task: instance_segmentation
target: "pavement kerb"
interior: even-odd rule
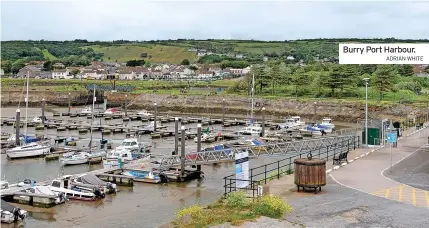
[[[356,156],[354,160],[349,161],[349,163],[359,159],[360,158],[362,158],[385,147],[385,145],[384,145],[373,149],[372,150],[357,157]],[[330,169],[326,171],[326,174],[329,174],[334,171],[337,170],[342,167],[346,166],[348,163],[343,163],[339,166],[334,166],[333,169]],[[427,128],[429,127],[427,126],[424,127],[411,133],[406,135],[405,137],[406,137],[410,136],[418,132]],[[381,172],[382,176],[386,178],[392,180],[389,178],[384,176],[383,173],[387,168]],[[414,152],[412,154],[424,147],[426,145],[424,145]],[[395,163],[394,165],[406,158],[405,156],[404,158]],[[399,139],[398,137],[398,141],[403,139],[404,137],[400,137]],[[407,156],[407,157],[411,155],[411,154]]]

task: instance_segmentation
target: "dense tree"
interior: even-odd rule
[[[424,72],[429,74],[429,65],[425,67],[423,71]]]
[[[3,69],[4,73],[7,74],[11,73],[11,71],[12,65],[10,61],[2,61],[1,64],[1,69]]]
[[[392,87],[391,79],[394,74],[394,71],[390,65],[379,65],[378,64],[377,69],[374,73],[376,77],[374,82],[373,83],[379,92],[379,98],[381,101],[383,97],[383,93],[389,91]]]
[[[396,68],[398,72],[401,76],[414,76],[414,73],[413,66],[408,64],[403,64],[405,65],[396,65]]]
[[[305,69],[298,69],[293,75],[293,82],[295,86],[295,95],[298,96],[299,94],[299,89],[302,89],[303,86],[308,84],[310,80],[309,79],[309,75],[303,70]]]
[[[184,59],[183,61],[182,59],[181,65],[190,65],[190,61],[188,59]]]
[[[45,61],[43,65],[43,70],[46,71],[51,71],[52,69],[52,65],[53,65],[51,61],[49,60],[47,61]]]
[[[275,92],[275,87],[277,83],[278,83],[281,76],[280,66],[279,62],[275,61],[277,62],[270,62],[269,73],[269,78],[271,82],[272,92],[273,95]]]
[[[220,67],[223,69],[230,67],[231,68],[236,68],[241,69],[245,68],[249,66],[249,63],[246,61],[233,61],[225,60],[221,62]]]
[[[18,73],[21,68],[25,67],[25,60],[23,59],[19,59],[14,62],[13,63],[11,67],[11,72],[15,74]]]
[[[358,73],[363,74],[368,74],[370,75],[374,73],[377,68],[377,65],[371,64],[363,64],[359,66],[359,70],[360,72]]]
[[[145,60],[130,60],[126,62],[126,66],[132,67],[141,66],[145,65]]]
[[[195,71],[199,69],[194,65],[192,65],[188,68]]]

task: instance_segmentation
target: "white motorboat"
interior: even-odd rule
[[[104,192],[103,192],[97,188],[93,190],[93,192],[82,191],[80,188],[73,188],[77,190],[73,190],[70,188],[74,187],[72,181],[72,177],[71,175],[67,175],[62,177],[54,179],[50,185],[50,189],[55,192],[61,192],[63,193],[70,199],[89,201],[92,201],[104,198],[105,196]]]
[[[86,187],[91,186],[94,188],[98,188],[103,189],[104,194],[105,193],[116,193],[117,189],[116,184],[113,184],[109,182],[106,182],[100,179],[96,176],[92,174],[84,174],[79,176],[73,180],[73,184],[77,186],[78,187]]]
[[[146,110],[142,110],[140,111],[136,114],[142,117],[149,117],[154,115],[150,113]]]
[[[321,129],[322,130],[323,130],[328,133],[330,133],[334,131],[335,131],[335,126],[332,122],[332,119],[330,118],[324,118],[323,120],[322,118],[322,123],[317,125],[317,127]]]
[[[2,198],[1,200],[1,210],[0,208],[1,222],[4,223],[8,223],[8,224],[20,221],[23,221],[27,215],[27,211],[21,209],[13,206],[9,204],[5,201]]]
[[[63,203],[68,200],[67,199],[65,194],[60,192],[55,192],[51,190],[50,186],[35,186],[28,189],[22,190],[22,192],[32,193],[41,195],[52,196],[56,197],[55,202],[55,204],[59,204]]]
[[[31,187],[32,185],[32,181],[28,179],[26,179],[23,181],[19,181],[16,183],[9,183],[4,177],[3,180],[0,181],[0,193],[2,193],[4,191],[12,191],[16,190],[17,191],[23,187]],[[35,184],[35,181],[34,182]]]
[[[43,117],[41,116],[37,116],[33,118],[32,122],[37,123],[42,123],[43,121]],[[47,121],[47,119],[48,118],[44,117],[45,121]]]
[[[124,139],[120,146],[116,147],[126,149],[132,151],[138,151],[141,147],[141,143],[138,142],[137,138],[128,138]]]
[[[145,126],[144,129],[147,130],[152,130],[153,132],[155,123],[154,121],[152,121],[148,124],[150,125]],[[160,122],[162,121],[156,121],[156,124],[157,128],[159,127],[163,127],[162,123]]]
[[[285,120],[285,122],[279,125],[279,129],[298,129],[299,126],[298,125],[294,118],[289,118]]]
[[[292,116],[291,119],[293,119],[295,121],[296,127],[301,128],[299,127],[303,127],[305,126],[305,122],[301,121],[301,120],[300,116]]]
[[[123,114],[121,111],[115,108],[111,108],[107,109],[104,113],[106,115],[114,115]]]
[[[92,110],[91,107],[88,106],[84,108],[79,112],[82,114],[92,114]]]
[[[86,152],[79,152],[71,154],[63,155],[63,157],[58,160],[64,165],[75,165],[84,164],[88,163],[88,162],[90,155]]]
[[[260,136],[262,132],[262,126],[259,124],[251,124],[246,127],[243,128],[237,132],[237,133],[241,135],[245,135]]]
[[[96,152],[92,152],[88,153],[88,161],[90,164],[99,163],[102,161],[103,157],[104,157],[108,154],[104,151],[98,151]]]
[[[51,148],[49,145],[45,145],[39,144],[35,142],[33,142],[22,146],[18,146],[13,148],[6,151],[7,156],[10,158],[19,158],[30,157],[41,156],[41,155],[49,153]]]

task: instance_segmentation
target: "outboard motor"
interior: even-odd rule
[[[65,194],[63,193],[65,192],[60,192],[58,195],[60,199],[64,199],[62,200],[67,201],[68,200]]]
[[[13,212],[12,212],[14,216],[14,222],[17,222],[19,219],[19,217],[22,221],[26,216],[26,214],[21,212],[21,209],[17,208],[14,208]]]
[[[116,193],[116,186],[109,182],[107,182],[106,185],[106,187],[108,191],[108,193]]]
[[[104,192],[101,192],[99,188],[95,188],[93,194],[94,192],[95,197],[98,198],[104,198],[105,196]]]
[[[163,183],[167,183],[168,182],[168,178],[166,174],[162,173],[159,174],[159,176],[162,184]]]

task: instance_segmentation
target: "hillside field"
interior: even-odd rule
[[[179,64],[183,59],[187,59],[191,61],[195,61],[196,57],[195,53],[191,52],[188,52],[186,48],[172,46],[156,45],[149,45],[127,44],[121,44],[123,45],[111,46],[103,46],[99,45],[87,46],[93,49],[97,53],[104,53],[103,60],[109,62],[125,62],[129,60],[139,59],[143,59],[147,61],[154,62],[166,62],[170,63]],[[143,53],[147,53],[148,57],[146,58],[142,58],[139,56]]]

